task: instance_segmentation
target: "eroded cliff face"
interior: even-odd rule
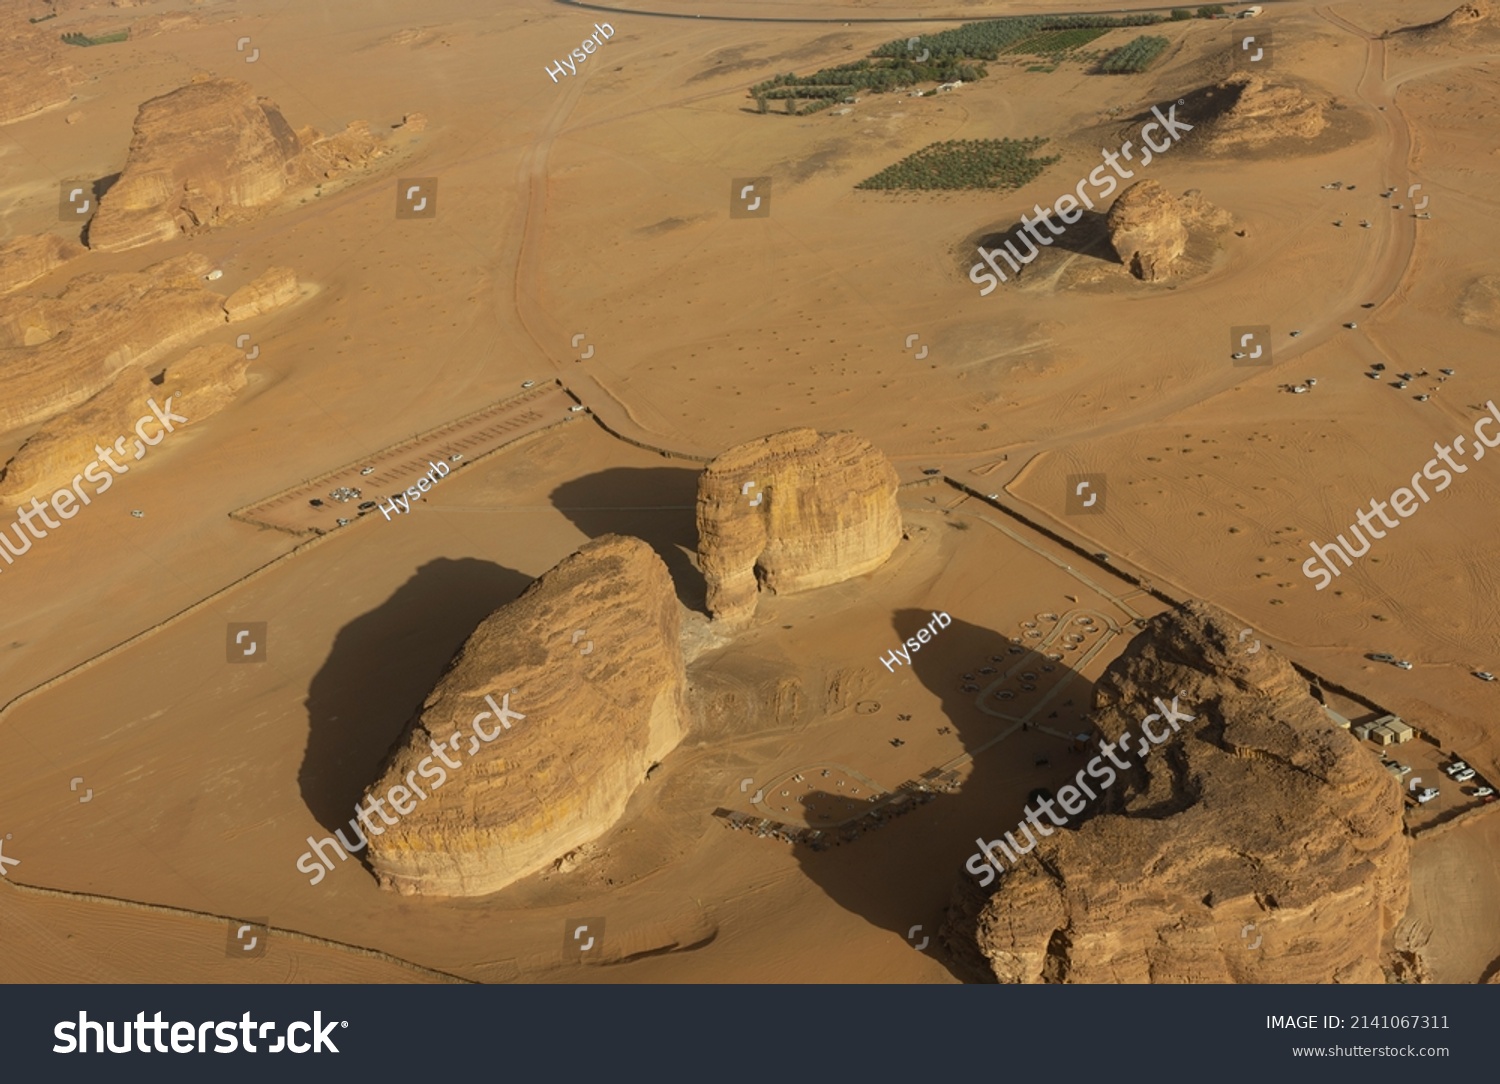
[[[0,432],[46,421],[103,391],[127,368],[148,369],[200,337],[218,329],[230,339],[229,321],[264,314],[299,297],[295,276],[285,269],[272,269],[228,298],[207,287],[205,276],[213,266],[203,255],[190,253],[131,272],[90,273],[74,277],[56,298],[15,293],[0,299],[0,370],[5,376],[6,394],[0,397]]]
[[[753,613],[760,585],[778,594],[801,591],[843,581],[872,571],[885,562],[902,539],[902,519],[897,502],[898,476],[886,458],[862,438],[848,432],[821,434],[811,429],[795,429],[739,445],[711,461],[700,478],[697,503],[700,565],[707,581],[707,606],[716,619],[745,620]]]
[[[87,251],[81,244],[52,234],[42,234],[18,237],[0,245],[0,294],[5,294],[24,286],[47,274]]]
[[[384,833],[370,838],[368,858],[383,887],[409,894],[470,897],[492,893],[603,834],[618,820],[649,767],[673,750],[686,727],[685,670],[680,641],[681,609],[667,568],[646,542],[613,534],[593,540],[538,579],[519,599],[499,609],[476,628],[395,749],[382,778],[366,792],[384,800],[396,786],[424,792],[394,826],[371,818]],[[508,710],[525,718],[498,717]]]
[[[0,508],[18,507],[35,496],[45,500],[55,491],[71,486],[74,478],[97,459],[96,446],[112,449],[113,459],[128,466],[151,454],[134,430],[139,418],[154,415],[148,404],[151,400],[187,421],[175,421],[173,432],[203,421],[224,409],[247,384],[246,369],[248,364],[242,352],[222,343],[193,348],[168,368],[161,385],[153,384],[141,368],[126,368],[106,389],[55,417],[25,441],[0,474]],[[154,437],[163,430],[154,422],[145,427],[146,434]],[[171,442],[170,435],[158,440]]]
[[[1237,76],[1214,88],[1213,94],[1229,96],[1233,103],[1221,115],[1204,123],[1195,145],[1210,154],[1230,154],[1255,150],[1271,143],[1289,139],[1311,141],[1328,127],[1328,103],[1289,83],[1274,83],[1259,75]]]
[[[1111,243],[1122,262],[1134,277],[1150,283],[1188,277],[1205,270],[1202,254],[1195,260],[1189,256],[1190,244],[1196,239],[1202,245],[1210,243],[1232,224],[1232,216],[1207,201],[1197,189],[1190,190],[1181,197],[1174,197],[1158,182],[1147,180],[1132,185],[1117,198],[1105,220]]]
[[[1132,733],[1118,754],[1131,765],[1085,814],[1080,827],[1053,829],[986,893],[965,873],[941,935],[955,957],[981,977],[1004,982],[1382,982],[1388,935],[1408,906],[1409,857],[1399,784],[1347,733],[1334,726],[1289,663],[1267,647],[1250,654],[1230,616],[1203,603],[1156,617],[1107,670],[1097,687],[1095,719],[1107,741]],[[1143,760],[1134,747],[1157,697],[1195,716]],[[993,838],[1014,830],[1022,812],[997,810]]]
[[[256,96],[250,84],[230,79],[201,79],[140,105],[127,158],[118,181],[104,194],[87,233],[90,248],[114,252],[201,231],[277,202],[291,191],[383,153],[364,125],[356,125],[327,140],[314,130],[295,131],[272,100]]]
[[[73,70],[67,59],[68,46],[62,45],[51,21],[33,25],[27,19],[34,12],[20,10],[23,5],[11,5],[0,13],[0,71],[5,75],[0,80],[0,126],[72,100]]]
[[[1184,253],[1187,243],[1187,230],[1176,202],[1159,182],[1144,180],[1128,187],[1117,199],[1107,215],[1107,226],[1111,243],[1121,260],[1135,277],[1151,283],[1169,277],[1173,265]]]

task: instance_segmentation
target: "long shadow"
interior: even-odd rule
[[[666,564],[683,606],[706,614],[706,582],[688,554],[697,550],[696,496],[699,471],[680,467],[622,468],[599,471],[562,484],[550,494],[554,506],[590,538],[612,533],[631,535],[649,543]]]
[[[1063,222],[1055,214],[1049,217],[1064,231],[1061,235],[1053,235],[1042,222],[1036,222],[1035,231],[1043,240],[1050,239],[1051,245],[1038,245],[1033,238],[1023,232],[1023,224],[1018,221],[1001,230],[989,232],[977,238],[973,244],[965,247],[965,253],[974,251],[974,244],[990,250],[1000,248],[1008,241],[1009,251],[1018,264],[1022,264],[1021,275],[1037,262],[1037,253],[1065,252],[1091,256],[1116,265],[1122,263],[1109,240],[1106,209],[1091,211],[1079,206],[1080,220],[1070,225]],[[1015,273],[1006,257],[995,252],[995,261],[1006,274],[1014,277]],[[1126,181],[1119,188],[1129,187]]]
[[[1033,724],[974,757],[961,790],[920,802],[916,795],[903,804],[907,810],[873,830],[862,821],[855,840],[850,830],[827,830],[819,848],[800,843],[793,848],[805,874],[845,909],[907,940],[915,925],[931,940],[925,951],[966,982],[976,978],[972,963],[948,958],[939,949],[936,936],[953,890],[967,874],[964,864],[977,849],[976,836],[996,840],[1024,819],[1023,806],[1038,787],[1054,789],[1077,769],[1081,756],[1074,744],[1034,729],[1037,723],[1068,734],[1093,729],[1078,718],[1091,704],[1091,684],[1074,678],[1043,707]],[[1051,662],[1062,676],[1070,660],[1054,661],[1023,644],[1016,653],[1010,637],[954,618],[930,643],[911,655],[911,672],[940,700],[939,709],[904,722],[884,715],[868,729],[871,743],[889,741],[947,726],[956,732],[965,751],[972,753],[1015,724],[976,709],[974,685],[983,688],[1017,664],[1032,672]],[[930,611],[900,610],[893,615],[894,636],[904,641],[931,620]],[[806,822],[818,826],[817,814],[835,806],[845,795],[817,792],[803,798]],[[1023,694],[1003,703],[988,697],[986,704],[1024,716],[1029,703]],[[929,902],[913,909],[913,884],[921,884]],[[913,777],[932,776],[935,765],[913,764]],[[893,787],[904,781],[884,778],[879,782]],[[984,676],[978,671],[987,665],[996,671]]]
[[[519,572],[477,559],[436,559],[422,566],[381,605],[347,624],[338,634],[327,660],[311,681],[305,705],[309,716],[309,737],[298,780],[304,800],[323,828],[347,827],[354,806],[382,768],[385,757],[474,628],[494,610],[518,596],[533,580]]]

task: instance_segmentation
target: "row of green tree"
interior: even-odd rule
[[[945,190],[1019,188],[1037,177],[1050,165],[1059,160],[1056,156],[1037,157],[1033,154],[1048,141],[1044,137],[1020,140],[1003,139],[943,141],[929,145],[856,185],[859,190]]]
[[[766,113],[768,100],[803,99],[822,102],[830,97],[845,97],[859,91],[879,93],[895,90],[921,82],[972,82],[987,76],[987,69],[976,60],[996,60],[1004,49],[1050,31],[1110,30],[1117,27],[1155,25],[1165,18],[1152,13],[1116,17],[1095,15],[1009,17],[968,24],[930,35],[884,43],[869,58],[803,75],[784,73],[750,87],[749,93]],[[805,88],[834,88],[834,94],[804,92]]]
[[[886,43],[875,50],[871,56],[895,58],[904,55],[921,55],[925,49],[933,58],[944,56],[994,60],[1010,45],[1043,31],[1094,28],[1109,28],[1153,25],[1164,21],[1164,17],[1156,14],[1137,14],[1122,16],[1086,15],[1009,17],[968,24],[912,40],[904,39]]]
[[[1100,70],[1107,74],[1134,73],[1145,71],[1150,65],[1170,44],[1168,39],[1156,36],[1142,35],[1111,52],[1100,64]]]

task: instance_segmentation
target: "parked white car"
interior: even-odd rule
[[[1439,792],[1437,788],[1427,788],[1416,795],[1417,802],[1425,804],[1439,796]]]

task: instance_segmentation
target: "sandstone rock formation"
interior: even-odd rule
[[[649,768],[676,746],[685,727],[686,679],[680,640],[681,609],[667,568],[647,543],[613,534],[591,541],[537,580],[520,598],[493,613],[471,635],[393,752],[381,779],[366,794],[384,801],[399,785],[423,791],[394,826],[369,816],[381,833],[369,839],[369,861],[383,886],[411,895],[472,896],[493,893],[603,834],[619,817]],[[496,709],[525,716],[503,730]],[[445,766],[437,750],[459,766]]]
[[[0,77],[0,126],[71,100],[72,95],[70,75],[72,70],[56,32],[46,24],[30,24],[26,13],[16,9],[23,5],[11,5],[0,12]]]
[[[1151,283],[1170,277],[1172,265],[1183,255],[1187,245],[1187,232],[1177,203],[1161,184],[1152,180],[1143,180],[1129,187],[1116,199],[1107,216],[1107,226],[1111,243],[1121,260],[1135,277]]]
[[[250,283],[234,291],[225,303],[225,310],[229,321],[236,322],[272,311],[293,301],[298,297],[299,289],[297,277],[292,270],[285,268],[271,268]]]
[[[1248,655],[1230,615],[1202,603],[1154,617],[1106,672],[1097,687],[1095,722],[1111,743],[1132,732],[1117,754],[1130,766],[1106,789],[1065,828],[1054,828],[1001,877],[989,896],[965,873],[941,935],[956,958],[979,976],[1004,982],[1382,982],[1391,934],[1408,905],[1408,858],[1400,784],[1349,734],[1333,725],[1296,671],[1270,648]],[[1196,716],[1174,733],[1161,721],[1151,724],[1167,737],[1144,761],[1136,748],[1154,698]],[[1021,811],[995,809],[994,840],[1011,830],[1023,849],[1031,836],[1016,827]]]
[[[0,371],[6,377],[6,394],[0,397],[0,432],[41,422],[105,389],[125,366],[149,367],[207,332],[223,328],[230,317],[225,305],[233,301],[237,318],[257,315],[297,297],[295,276],[283,269],[274,269],[228,298],[206,287],[204,276],[212,266],[203,255],[188,254],[133,272],[92,273],[78,276],[55,298],[15,293],[0,299]]]
[[[203,256],[190,254],[150,266],[141,272],[92,273],[78,276],[55,298],[14,294],[0,300],[0,370],[6,375],[7,393],[0,397],[0,432],[39,422],[102,391],[126,365],[149,366],[202,334],[225,324],[224,297],[206,288],[201,277],[211,266]]]
[[[1492,12],[1488,0],[1472,0],[1461,5],[1438,21],[1406,29],[1423,37],[1451,36],[1469,31],[1490,20]]]
[[[118,181],[104,195],[88,232],[90,248],[118,251],[201,231],[277,202],[293,190],[381,153],[366,129],[356,125],[326,141],[314,130],[294,131],[273,101],[256,96],[248,83],[226,79],[202,79],[142,104],[138,112],[126,163]]]
[[[96,444],[110,449],[121,436],[126,440],[114,449],[116,461],[130,467],[136,451],[137,439],[131,430],[138,418],[150,411],[146,401],[159,393],[142,370],[128,369],[104,390],[59,416],[27,439],[7,464],[0,478],[0,509],[10,510],[37,496],[45,500],[51,492],[70,485],[72,478],[96,459]]]
[[[243,352],[225,343],[216,343],[196,347],[168,366],[159,389],[161,394],[174,397],[174,410],[189,419],[189,424],[196,424],[224,410],[248,384],[247,371],[250,363]]]
[[[1329,124],[1327,102],[1314,98],[1297,86],[1269,82],[1261,75],[1249,74],[1235,77],[1199,95],[1220,109],[1217,115],[1198,124],[1199,130],[1188,137],[1199,150],[1218,155],[1254,151],[1270,144],[1288,141],[1309,141],[1322,134]]]
[[[760,585],[780,594],[841,582],[872,571],[885,562],[902,538],[902,520],[897,501],[898,477],[887,459],[864,439],[848,432],[821,434],[811,429],[794,429],[736,446],[710,462],[699,479],[697,506],[700,566],[707,581],[707,606],[715,618],[746,619],[753,613]]]
[[[9,293],[42,277],[85,252],[82,245],[53,234],[42,234],[15,238],[0,245],[0,294]]]
[[[1125,266],[1134,277],[1151,283],[1179,276],[1191,269],[1187,257],[1190,241],[1196,235],[1221,231],[1230,225],[1231,217],[1204,199],[1198,189],[1190,190],[1180,198],[1173,197],[1157,181],[1145,180],[1132,185],[1117,198],[1105,220],[1111,243]]]
[[[116,459],[129,466],[137,450],[143,453],[132,430],[138,419],[150,413],[148,398],[165,407],[170,398],[172,412],[188,419],[174,424],[177,431],[221,412],[247,384],[245,354],[225,344],[195,347],[168,368],[160,385],[154,384],[141,368],[125,368],[105,390],[57,416],[26,440],[0,473],[0,507],[9,508],[64,487],[96,457],[95,446],[111,447],[122,436],[125,444],[116,447]]]

